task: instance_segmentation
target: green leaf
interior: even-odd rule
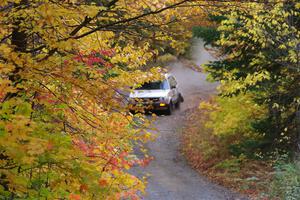
[[[26,116],[30,116],[32,111],[31,104],[28,103],[28,102],[24,102],[20,104],[16,107],[15,112],[16,110],[16,114],[18,114]]]

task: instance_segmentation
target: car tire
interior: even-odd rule
[[[184,101],[184,99],[181,93],[179,93],[179,99],[181,100],[179,100],[182,104]]]
[[[165,112],[166,115],[171,115],[173,110],[173,105],[171,101],[170,104],[168,106],[166,111]]]
[[[176,109],[180,109],[181,99],[178,99],[178,100],[175,105],[175,107]]]

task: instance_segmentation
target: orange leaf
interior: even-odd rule
[[[76,194],[70,194],[69,199],[72,200],[80,200],[81,199],[80,195]]]

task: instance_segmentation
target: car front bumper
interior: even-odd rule
[[[131,102],[129,103],[131,111],[132,110],[156,110],[158,111],[163,110],[167,110],[169,105],[167,103],[160,101],[158,102]]]

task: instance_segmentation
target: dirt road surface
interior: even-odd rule
[[[146,146],[149,150],[149,154],[155,158],[146,168],[135,168],[132,173],[138,176],[142,176],[146,174],[150,174],[145,195],[140,198],[147,200],[223,200],[242,199],[237,195],[222,187],[212,183],[191,168],[187,163],[180,151],[180,136],[182,127],[184,123],[184,114],[187,110],[196,108],[201,100],[206,98],[215,92],[216,84],[210,83],[206,81],[206,75],[202,73],[196,72],[178,61],[171,64],[171,73],[175,75],[179,84],[179,87],[186,101],[181,106],[180,110],[176,110],[171,116],[159,116],[154,125],[157,129],[158,139]],[[203,48],[202,42],[198,41],[194,47],[192,56],[197,64],[205,63],[212,59],[209,55]]]

